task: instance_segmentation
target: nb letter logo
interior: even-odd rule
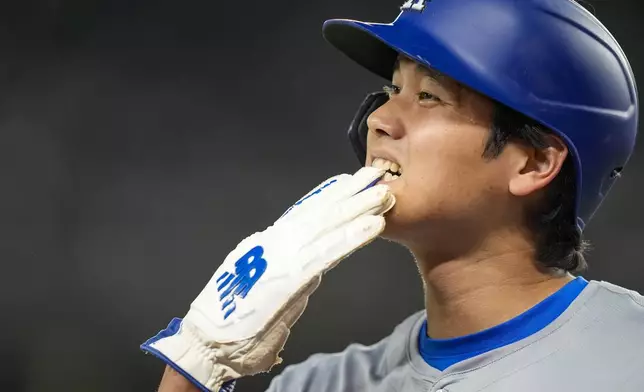
[[[427,1],[428,2],[432,0],[407,0],[401,7],[402,10],[412,10],[420,12],[422,12],[426,6]]]
[[[235,262],[235,273],[224,272],[216,281],[217,285],[217,290],[220,294],[220,300],[222,303],[222,311],[224,311],[224,321],[236,310],[236,305],[235,301],[236,297],[245,298],[246,296],[264,273],[267,267],[267,262],[263,257],[264,249],[260,246],[256,246]]]

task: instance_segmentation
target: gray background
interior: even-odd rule
[[[0,97],[1,237],[0,310],[0,388],[4,391],[153,391],[163,370],[160,362],[139,352],[138,345],[185,311],[225,255],[244,237],[272,223],[292,202],[326,177],[358,168],[346,139],[345,130],[362,97],[383,84],[333,50],[321,37],[321,23],[332,16],[390,22],[403,0],[245,1],[24,0],[0,3]],[[384,336],[407,315],[423,306],[421,284],[411,257],[396,245],[380,241],[361,251],[327,276],[292,335],[284,352],[285,364],[299,362],[312,353],[339,351],[351,342],[372,343]],[[624,176],[588,228],[586,237],[594,243],[586,276],[644,291],[640,251],[644,189],[638,175],[644,166],[641,142]],[[642,11],[636,0],[593,1],[596,12],[623,45],[638,77],[644,77]],[[270,379],[269,374],[240,381],[240,392],[262,391]]]

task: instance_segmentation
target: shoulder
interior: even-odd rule
[[[628,311],[641,314],[644,318],[644,297],[638,292],[612,283],[605,281],[590,281],[590,284],[597,286],[597,294],[600,300],[610,303],[625,311]]]
[[[306,360],[298,364],[287,366],[280,375],[273,378],[268,391],[273,392],[289,391],[318,392],[353,390],[352,386],[368,384],[376,379],[383,377],[388,373],[390,369],[408,360],[409,341],[414,330],[424,317],[424,311],[420,311],[410,316],[396,326],[390,335],[371,345],[353,343],[344,350],[336,353],[320,353],[312,355]]]
[[[560,335],[556,347],[549,347],[557,352],[550,357],[551,363],[559,369],[550,369],[551,373],[560,372],[560,368],[566,371],[560,377],[584,379],[588,389],[581,386],[578,390],[588,390],[592,384],[599,390],[639,391],[644,383],[644,374],[641,370],[644,366],[644,339],[641,334],[644,323],[644,297],[636,291],[605,281],[589,281],[588,299],[575,309],[575,317],[571,319],[570,328]],[[589,369],[602,369],[595,374],[587,373]],[[576,365],[572,368],[565,366],[568,362]]]
[[[644,297],[636,291],[605,281],[589,281],[592,295],[582,309],[586,314],[586,318],[591,321],[588,329],[584,329],[584,334],[593,341],[597,343],[602,342],[609,344],[615,348],[620,347],[624,350],[644,350],[644,340],[641,334],[642,327],[644,323]]]

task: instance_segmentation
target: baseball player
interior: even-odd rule
[[[644,298],[633,291],[606,282],[588,281],[577,274],[585,268],[583,230],[625,167],[635,144],[638,115],[637,91],[632,70],[619,44],[596,18],[572,0],[408,0],[393,23],[383,24],[344,20],[327,20],[323,29],[325,38],[346,56],[387,81],[383,91],[368,95],[350,127],[349,137],[363,167],[354,173],[332,176],[303,197],[269,227],[244,239],[226,258],[184,315],[141,346],[167,364],[160,391],[233,391],[237,379],[272,370],[293,326],[326,272],[355,251],[380,236],[404,245],[415,257],[425,291],[426,308],[402,321],[389,336],[370,346],[353,344],[338,354],[317,354],[300,364],[289,366],[270,383],[269,392],[394,392],[473,392],[644,391]]]

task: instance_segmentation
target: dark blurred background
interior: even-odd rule
[[[403,0],[245,1],[25,0],[0,3],[0,171],[1,248],[0,299],[0,390],[5,391],[154,391],[161,376],[162,363],[139,352],[139,344],[184,312],[225,256],[241,239],[273,222],[293,201],[326,177],[358,168],[344,132],[365,92],[380,88],[383,83],[333,50],[321,36],[321,23],[332,16],[390,22]],[[351,342],[373,343],[390,332],[397,323],[423,306],[421,284],[411,257],[395,244],[377,241],[327,276],[289,340],[284,355],[286,365],[304,360],[312,353],[340,351]],[[644,292],[644,276],[639,246],[644,232],[644,187],[639,174],[644,168],[644,152],[640,142],[628,169],[586,232],[593,245],[587,278],[608,281]],[[590,5],[622,44],[638,78],[644,78],[643,14],[638,0],[590,1]],[[263,391],[272,376],[268,375],[241,380],[239,392]]]

